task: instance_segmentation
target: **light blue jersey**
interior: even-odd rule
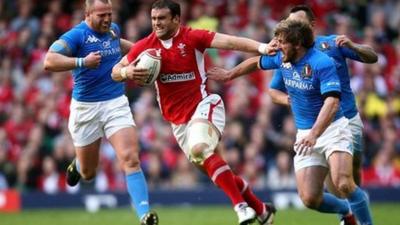
[[[336,71],[335,65],[333,60],[323,53],[312,48],[307,51],[303,58],[294,64],[282,62],[282,52],[278,52],[275,56],[262,55],[260,59],[260,67],[265,70],[270,69],[280,69],[281,73],[271,81],[271,86],[279,90],[285,89],[289,95],[291,100],[291,105],[297,129],[310,129],[314,124],[324,103],[324,94],[330,92],[341,92],[340,81]],[[343,116],[342,110],[340,108],[334,117],[334,121]]]
[[[334,59],[336,67],[337,73],[338,73],[341,85],[341,106],[343,113],[346,118],[350,119],[357,115],[358,112],[356,104],[355,97],[351,89],[350,84],[350,78],[346,58],[362,62],[361,58],[357,54],[354,50],[346,47],[340,47],[336,45],[336,39],[337,35],[332,35],[328,36],[316,36],[314,48],[319,50],[323,52],[333,59]],[[278,87],[273,87],[270,85],[271,88],[286,92],[284,84],[279,85],[275,84]],[[272,79],[274,80],[276,76],[282,76],[280,75],[275,75],[282,72],[280,70],[276,70]]]
[[[119,62],[121,58],[120,38],[120,30],[116,24],[112,23],[110,32],[102,34],[94,31],[83,21],[61,36],[59,40],[63,40],[67,43],[68,56],[80,57],[84,57],[93,52],[100,51],[101,55],[101,61],[100,66],[94,69],[83,68],[77,68],[72,71],[74,86],[72,96],[75,100],[85,102],[92,102],[103,101],[115,98],[125,94],[124,83],[112,81],[111,74],[113,66]]]

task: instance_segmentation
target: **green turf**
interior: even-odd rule
[[[58,209],[50,210],[34,210],[26,211],[16,214],[8,214],[0,213],[0,225],[96,225],[138,225],[139,223],[133,213],[130,209],[125,208],[123,209],[105,209],[95,213],[88,213],[83,210],[62,210]],[[193,207],[188,206],[184,207],[156,207],[155,210],[159,213],[160,219],[160,225],[237,225],[236,216],[230,207],[217,206],[203,207]],[[338,218],[334,215],[323,214],[308,210],[283,210],[278,213],[275,221],[275,225],[338,225]],[[394,203],[392,204],[373,204],[372,207],[375,225],[400,225],[400,203]]]

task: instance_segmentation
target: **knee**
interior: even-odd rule
[[[316,195],[318,194],[308,193],[301,193],[300,196],[304,205],[308,208],[313,209],[317,209],[321,203],[322,201],[322,196]]]
[[[119,158],[122,164],[124,169],[127,170],[131,171],[132,169],[136,170],[139,169],[140,165],[139,155],[137,151],[132,151],[132,149],[125,149],[124,151],[120,151],[120,153]]]
[[[195,163],[196,164],[200,164],[205,160],[204,153],[205,149],[209,148],[208,147],[208,145],[204,143],[199,143],[195,145],[190,149],[190,158],[191,162]]]
[[[349,196],[349,194],[353,192],[355,187],[354,181],[353,181],[351,176],[343,176],[339,178],[337,178],[334,182],[334,184],[336,188],[340,195],[340,197],[345,197],[345,198]]]

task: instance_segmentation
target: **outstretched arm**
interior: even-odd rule
[[[226,70],[221,68],[215,67],[207,71],[207,77],[212,80],[221,81],[227,81],[232,80],[238,77],[243,75],[248,74],[258,69],[258,63],[260,59],[260,55],[255,57],[249,58],[230,70]]]
[[[337,36],[336,43],[340,48],[344,46],[349,48],[355,51],[356,53],[361,59],[364,63],[369,63],[371,64],[377,62],[378,58],[377,54],[376,53],[373,48],[367,45],[358,44],[351,41],[348,37],[344,35]]]
[[[263,43],[247,38],[228,35],[220,33],[216,33],[211,43],[211,48],[223,49],[230,50],[235,50],[255,53],[266,54],[275,54],[273,53],[277,51],[276,47],[275,42],[271,42],[267,44]]]

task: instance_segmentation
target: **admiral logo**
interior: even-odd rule
[[[186,81],[193,80],[195,79],[195,75],[194,72],[189,72],[189,73],[171,74],[161,74],[160,79],[161,82],[164,83],[182,82]]]
[[[87,41],[86,39],[85,43],[93,43],[100,42],[100,40],[96,37],[93,35],[89,35]]]

